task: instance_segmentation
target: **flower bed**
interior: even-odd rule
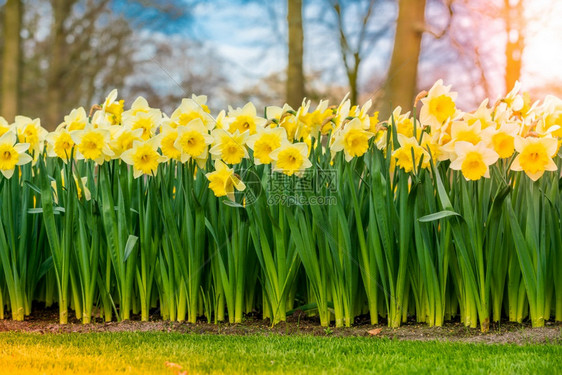
[[[439,81],[426,93],[420,94],[422,105],[418,118],[397,108],[389,120],[380,122],[377,113],[370,114],[370,102],[358,108],[345,99],[338,107],[322,101],[313,111],[306,100],[300,108],[268,107],[261,118],[252,103],[211,116],[204,96],[185,99],[169,118],[140,97],[125,111],[114,90],[101,106],[93,107],[89,117],[83,107],[73,110],[55,132],[49,133],[36,121],[19,115],[11,125],[0,119],[0,318],[4,317],[6,305],[15,320],[23,320],[35,301],[59,304],[61,324],[67,322],[69,308],[85,323],[90,322],[95,309],[107,320],[125,320],[138,311],[146,321],[151,308],[158,307],[163,319],[195,322],[201,315],[211,322],[241,322],[245,313],[258,311],[275,325],[296,308],[318,316],[322,325],[350,326],[358,315],[368,314],[373,325],[383,316],[393,328],[410,317],[437,327],[457,315],[465,325],[488,331],[491,320],[506,318],[517,323],[529,318],[535,327],[550,319],[562,321],[562,239],[559,140],[562,135],[562,101],[552,96],[532,105],[517,88],[490,106],[487,100],[474,112],[464,113],[455,108],[456,94]]]

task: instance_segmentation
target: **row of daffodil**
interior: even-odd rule
[[[392,163],[408,172],[415,171],[417,165],[427,169],[431,159],[438,161],[451,160],[450,169],[459,170],[468,181],[489,177],[489,167],[500,159],[507,159],[518,153],[510,165],[511,170],[524,172],[533,180],[540,178],[544,172],[558,170],[553,158],[557,153],[562,132],[562,100],[549,95],[543,102],[530,105],[529,98],[519,93],[519,84],[506,96],[490,106],[487,98],[474,112],[460,112],[455,103],[457,94],[439,80],[430,90],[419,95],[422,105],[418,120],[396,108],[388,121],[379,123],[377,113],[369,115],[371,101],[360,107],[351,107],[348,99],[336,107],[329,107],[327,101],[321,101],[313,112],[309,100],[295,111],[287,105],[281,107],[267,107],[265,117],[258,116],[254,105],[250,102],[242,108],[223,110],[215,118],[211,115],[204,96],[194,96],[183,101],[170,117],[150,106],[141,96],[125,112],[123,100],[117,101],[117,91],[113,89],[102,106],[94,106],[95,112],[89,117],[84,108],[74,109],[51,134],[41,127],[40,120],[17,115],[13,124],[9,124],[0,116],[0,172],[10,179],[16,166],[36,161],[46,147],[48,157],[57,157],[67,162],[72,153],[76,159],[94,160],[98,165],[113,159],[120,159],[133,167],[135,177],[157,174],[159,164],[174,159],[183,163],[193,160],[203,169],[209,156],[215,161],[215,171],[207,174],[211,188],[217,196],[231,195],[233,188],[244,189],[244,185],[227,165],[235,165],[250,157],[251,149],[254,164],[271,164],[274,170],[290,175],[300,175],[312,165],[309,156],[311,142],[324,136],[329,138],[329,151],[333,156],[342,151],[347,161],[368,151],[373,136],[377,148],[386,150],[388,124],[395,123],[399,145],[392,145]]]

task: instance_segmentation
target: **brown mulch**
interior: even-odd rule
[[[430,327],[425,324],[409,322],[396,329],[390,328],[383,324],[375,326],[370,325],[367,317],[359,317],[352,328],[321,327],[317,319],[308,317],[300,311],[288,317],[287,322],[283,322],[273,327],[268,322],[254,316],[247,316],[242,324],[230,324],[226,323],[212,324],[202,321],[192,324],[184,322],[170,322],[161,320],[159,315],[153,314],[149,322],[142,322],[134,317],[131,321],[105,323],[100,321],[91,324],[83,325],[76,318],[69,319],[69,324],[63,325],[58,324],[58,310],[51,308],[38,310],[24,321],[0,320],[0,333],[8,331],[27,332],[42,334],[51,333],[127,332],[143,332],[152,331],[197,334],[240,335],[256,334],[269,335],[304,335],[345,337],[354,336],[419,341],[435,340],[456,342],[505,344],[548,343],[562,345],[562,322],[546,322],[545,327],[539,328],[531,328],[529,321],[522,324],[506,322],[492,324],[488,333],[481,333],[479,329],[468,328],[458,322],[449,322],[440,327]]]

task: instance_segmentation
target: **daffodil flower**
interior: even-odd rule
[[[71,156],[73,148],[75,144],[72,139],[71,134],[66,128],[62,127],[56,131],[48,134],[46,138],[47,144],[47,155],[50,157],[58,157],[63,160],[64,164],[68,162]]]
[[[227,117],[228,129],[231,134],[237,131],[241,134],[248,131],[251,136],[256,133],[258,127],[264,127],[267,122],[267,119],[257,116],[257,112],[255,106],[251,102],[246,104],[243,108],[234,109],[230,107]]]
[[[551,95],[547,95],[544,100],[543,104],[540,109],[540,116],[544,129],[551,129],[555,126],[558,126],[558,128],[551,132],[552,136],[562,138],[562,99],[556,97]]]
[[[208,130],[212,130],[215,126],[215,122],[211,116],[210,116],[208,107],[205,105],[206,101],[206,96],[195,96],[190,99],[184,98],[181,104],[172,114],[170,118],[170,123],[171,127],[184,126],[195,119],[200,119],[204,123]]]
[[[1,136],[10,130],[11,127],[10,126],[8,122],[1,116],[0,117],[0,136]]]
[[[290,176],[293,175],[302,176],[307,168],[311,167],[312,164],[308,158],[309,148],[304,142],[292,144],[285,140],[282,145],[271,153],[270,156],[273,160],[273,170]]]
[[[208,147],[213,141],[213,137],[209,135],[206,127],[201,119],[194,119],[184,126],[177,127],[177,137],[174,143],[174,148],[180,152],[180,161],[184,163],[191,159],[206,159],[208,154]]]
[[[23,116],[16,116],[14,125],[16,130],[19,143],[29,143],[29,151],[36,159],[43,150],[44,142],[48,132],[41,126],[39,118],[33,119]]]
[[[459,116],[459,112],[456,107],[455,101],[457,97],[457,92],[450,92],[451,86],[444,86],[442,80],[438,80],[429,91],[427,97],[420,99],[423,105],[420,112],[420,121],[422,125],[431,127],[433,131],[438,130],[447,120],[455,118]]]
[[[471,126],[467,121],[453,121],[450,126],[450,133],[451,139],[442,148],[445,153],[448,153],[450,158],[454,160],[455,152],[455,144],[458,142],[467,142],[475,145],[484,140],[488,144],[496,130],[493,126],[490,126],[485,129],[482,129],[480,120],[476,120]]]
[[[215,160],[215,171],[206,174],[206,176],[209,181],[209,187],[217,197],[227,196],[231,201],[235,201],[234,193],[234,189],[241,191],[245,190],[246,186],[234,173],[233,169],[229,168],[221,160]]]
[[[136,110],[134,116],[132,113],[124,112],[122,118],[123,127],[127,127],[132,130],[141,129],[143,131],[141,136],[143,140],[147,140],[154,135],[156,130],[160,125],[162,118],[160,110],[154,109],[149,109],[145,111]]]
[[[32,161],[32,157],[26,153],[30,146],[28,143],[16,143],[17,138],[15,132],[9,131],[0,137],[0,171],[6,179],[10,179],[13,175],[16,166],[24,165]]]
[[[518,154],[511,165],[511,169],[515,171],[524,171],[529,178],[534,181],[538,180],[546,171],[557,171],[557,166],[552,159],[558,150],[558,141],[554,138],[540,138],[530,137],[524,138],[520,137],[516,137],[514,143],[515,148]]]
[[[287,140],[287,134],[284,128],[277,127],[275,128],[269,128],[259,129],[256,134],[248,137],[247,144],[249,148],[253,150],[254,163],[257,165],[262,164],[269,164],[272,162],[271,153],[281,146],[282,142]]]
[[[144,129],[138,128],[133,130],[127,127],[123,126],[114,126],[109,128],[111,140],[110,145],[111,150],[114,152],[113,159],[119,159],[122,153],[132,148],[134,141],[141,141]]]
[[[415,137],[407,137],[402,134],[398,134],[398,139],[400,147],[393,152],[392,156],[395,161],[397,166],[401,168],[406,172],[410,172],[419,166],[421,158],[423,157],[424,162],[429,160],[429,153],[419,145]]]
[[[168,161],[166,157],[159,154],[157,150],[158,148],[159,140],[157,136],[146,141],[134,141],[132,148],[124,152],[121,156],[121,158],[124,162],[133,167],[133,171],[134,179],[144,175],[156,176],[159,164]]]
[[[334,140],[331,146],[331,150],[333,153],[341,151],[344,151],[346,161],[349,161],[355,157],[359,157],[367,152],[369,145],[369,140],[374,134],[366,130],[364,125],[359,118],[355,118],[346,124],[343,129],[339,129],[332,135]]]
[[[491,143],[494,149],[498,154],[500,158],[508,158],[512,156],[515,150],[514,141],[516,135],[519,129],[518,125],[514,123],[504,123],[491,137]]]
[[[249,135],[248,131],[241,133],[237,130],[233,133],[228,132],[223,129],[215,129],[211,134],[214,140],[213,145],[210,151],[214,159],[221,159],[228,164],[239,164],[244,158],[248,158],[249,156],[246,146],[246,142]]]
[[[173,127],[169,124],[163,124],[160,129],[160,149],[163,155],[170,159],[180,160],[182,152],[174,146],[178,136],[178,129]]]
[[[495,125],[492,119],[492,109],[488,107],[488,99],[485,99],[479,106],[477,110],[471,113],[464,113],[463,118],[469,125],[473,125],[477,121],[479,121],[482,129],[486,129],[487,127]]]
[[[88,118],[85,109],[82,107],[72,110],[69,114],[64,117],[64,122],[59,125],[59,129],[64,127],[67,131],[82,130],[87,126]]]
[[[503,100],[508,106],[512,110],[517,112],[523,109],[525,103],[523,97],[519,93],[521,89],[521,83],[518,81],[516,81],[511,91],[507,94]]]
[[[91,125],[87,125],[85,129],[71,132],[72,139],[76,145],[77,150],[76,155],[77,160],[85,159],[89,160],[93,160],[100,165],[109,160],[114,156],[114,152],[110,148],[110,134],[109,130],[101,128],[95,128]]]
[[[124,106],[124,101],[122,100],[117,101],[118,91],[115,89],[113,89],[106,98],[102,106],[102,111],[96,112],[112,125],[116,125],[121,124],[121,116],[123,112]]]
[[[311,102],[309,101],[303,104],[297,111],[296,117],[298,126],[295,136],[299,139],[305,139],[309,137],[317,138],[319,134],[326,135],[333,129],[334,125],[330,120],[333,118],[333,114],[332,110],[328,108],[328,100],[321,100],[315,110],[311,112],[308,112]]]
[[[126,111],[124,111],[122,115],[123,119],[126,115],[129,116],[134,117],[136,114],[141,113],[148,113],[155,110],[159,112],[161,111],[150,107],[147,100],[144,97],[140,96],[135,99],[135,100],[132,104],[130,110]]]
[[[405,113],[401,113],[402,109],[400,106],[396,107],[391,116],[388,120],[388,124],[394,124],[396,128],[397,133],[405,135],[407,137],[414,137],[414,129],[413,122],[410,116],[410,112],[409,111]]]
[[[455,149],[456,157],[450,165],[450,168],[456,170],[461,170],[461,171],[466,180],[478,180],[483,177],[489,178],[489,166],[493,164],[498,160],[499,156],[495,151],[487,147],[483,141],[475,145],[471,143],[463,141],[455,142]]]

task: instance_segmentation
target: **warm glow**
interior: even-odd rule
[[[560,87],[560,82],[562,82],[562,48],[562,23],[559,22],[562,17],[562,2],[558,0],[523,0],[526,6],[525,13],[527,20],[525,40],[526,44],[523,56],[523,63],[522,82],[525,88],[540,87],[540,86],[551,85]]]

